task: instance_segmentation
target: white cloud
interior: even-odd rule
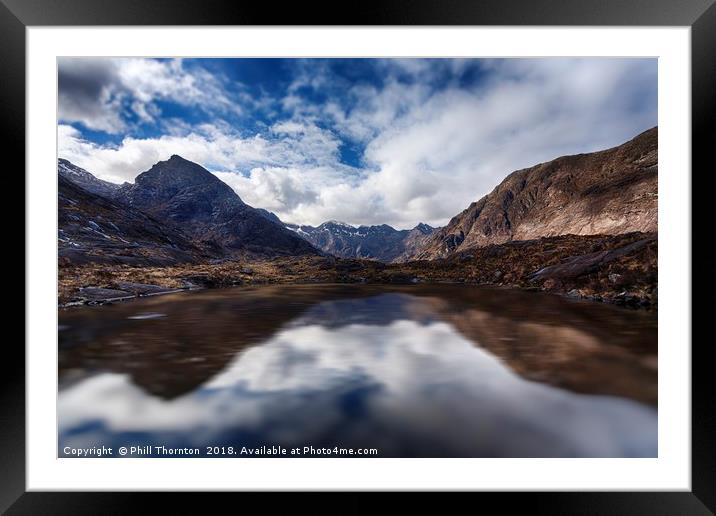
[[[350,110],[345,110],[335,102],[329,102],[326,107],[325,113],[331,117],[335,124],[337,131],[351,138],[362,141],[368,141],[392,126],[399,117],[416,109],[430,97],[430,89],[427,85],[419,84],[406,85],[393,81],[389,81],[380,89],[373,86],[363,85],[356,85],[347,92],[350,100]]]
[[[278,192],[278,184],[304,183],[304,188],[319,188],[323,182],[341,180],[353,169],[337,163],[339,140],[328,131],[309,124],[290,122],[272,127],[269,136],[256,135],[243,138],[226,124],[204,124],[193,127],[190,133],[165,134],[160,137],[143,139],[127,137],[117,146],[100,146],[82,139],[80,131],[64,123],[58,126],[59,156],[67,159],[103,179],[117,183],[132,181],[140,173],[148,169],[158,161],[167,159],[173,154],[178,154],[217,172],[233,186],[245,185],[246,191],[238,191],[242,198],[258,200],[257,207],[275,206],[277,200],[257,196],[251,189],[256,188],[264,192]],[[295,204],[287,194],[284,201],[290,205]],[[242,180],[241,172],[249,175],[249,182]],[[277,176],[281,170],[285,177]]]
[[[285,221],[317,225],[332,218],[355,224],[387,223],[400,228],[412,227],[419,222],[441,225],[492,189],[510,172],[567,154],[594,151],[620,144],[656,123],[656,61],[625,59],[508,59],[482,62],[484,79],[468,89],[450,81],[441,89],[426,85],[443,74],[464,69],[465,60],[432,68],[424,62],[395,63],[387,69],[384,87],[357,85],[319,105],[301,97],[302,87],[320,88],[332,80],[322,67],[311,77],[302,74],[289,89],[281,105],[293,114],[254,136],[241,136],[226,123],[189,127],[149,139],[126,138],[116,147],[102,147],[82,140],[78,132],[60,125],[60,154],[104,179],[117,182],[128,180],[174,153],[204,165],[230,184],[247,203],[272,210]],[[150,98],[157,84],[190,99],[195,85],[189,78],[175,86],[169,76],[158,83],[136,85],[137,99]],[[353,168],[340,162],[340,148],[345,138],[364,143],[364,168]],[[402,82],[395,77],[407,73],[426,80]],[[124,71],[125,77],[142,75],[135,64]],[[179,62],[172,71],[182,70]]]
[[[520,378],[497,359],[469,341],[445,322],[421,323],[401,319],[385,325],[352,324],[331,328],[298,321],[261,344],[236,355],[226,368],[195,391],[168,401],[147,395],[125,375],[106,373],[88,377],[60,391],[58,406],[60,437],[64,445],[87,446],[88,442],[103,444],[127,432],[139,432],[155,437],[156,442],[169,431],[195,447],[214,441],[230,432],[260,432],[265,442],[320,442],[327,429],[351,428],[341,435],[344,439],[367,434],[383,453],[395,452],[407,442],[424,444],[439,436],[449,453],[466,456],[481,451],[524,456],[538,452],[552,456],[573,455],[576,449],[587,456],[617,456],[633,453],[651,455],[657,450],[657,411],[625,399],[577,394]],[[361,405],[364,417],[354,418],[346,425],[345,393],[363,392]],[[104,430],[94,434],[89,423]],[[334,314],[341,307],[328,304]]]
[[[228,112],[241,113],[242,105],[228,95],[226,82],[202,68],[187,69],[181,59],[159,60],[138,58],[59,58],[58,63],[59,103],[59,121],[80,123],[89,129],[118,134],[128,129],[133,115],[143,122],[154,122],[160,117],[161,112],[156,101],[168,100],[184,106],[191,106],[210,112]]]

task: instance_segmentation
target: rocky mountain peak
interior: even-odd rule
[[[430,234],[436,229],[429,225],[421,222],[416,225],[413,229],[413,231],[417,231],[423,234],[428,235],[426,234]]]
[[[318,254],[317,250],[304,240],[285,228],[278,220],[245,204],[232,188],[202,166],[173,154],[168,160],[160,161],[137,177],[133,185],[121,186],[116,197],[129,205],[144,211],[158,219],[177,226],[199,242],[209,242],[223,249],[227,255],[243,252],[265,255],[285,255]]]
[[[145,186],[184,187],[199,185],[203,186],[210,184],[215,186],[222,185],[224,190],[233,190],[205,168],[198,164],[174,154],[168,160],[160,161],[154,165],[148,170],[138,175],[135,181],[136,184],[141,184]]]
[[[58,175],[64,178],[74,184],[94,194],[106,197],[112,197],[116,191],[121,187],[117,184],[102,180],[96,177],[85,169],[77,166],[68,160],[61,157],[58,161]]]
[[[359,258],[376,260],[384,262],[392,262],[405,253],[412,251],[427,236],[435,230],[426,224],[419,225],[421,230],[398,230],[387,224],[367,226],[363,225],[357,227],[340,221],[330,220],[316,227],[305,225],[287,224],[286,227],[318,248],[329,254],[343,258]]]
[[[344,222],[336,220],[329,220],[329,221],[322,223],[319,227],[333,226],[337,226],[342,227],[354,229],[354,226]]]
[[[472,204],[402,259],[406,260],[443,258],[468,249],[514,241],[522,241],[567,234],[582,235],[611,235],[639,232],[649,233],[657,231],[658,169],[658,129],[655,127],[616,147],[596,152],[559,157],[554,160],[511,173],[490,193]]]

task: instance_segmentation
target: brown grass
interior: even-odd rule
[[[211,288],[250,284],[313,283],[430,283],[453,282],[500,285],[543,290],[558,293],[568,293],[572,296],[655,309],[657,297],[657,239],[655,234],[631,233],[617,236],[580,236],[568,235],[478,248],[441,260],[386,264],[374,261],[310,256],[228,261],[216,264],[192,264],[164,267],[136,267],[125,265],[89,264],[78,266],[61,266],[59,274],[59,302],[63,304],[80,298],[78,288],[90,286],[116,288],[119,282],[145,283],[170,288],[187,288],[193,286]],[[634,252],[599,266],[594,270],[573,278],[552,278],[542,281],[531,280],[530,276],[542,268],[562,263],[572,257],[619,248],[643,239],[650,240],[647,245]]]

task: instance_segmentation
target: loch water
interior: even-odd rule
[[[239,457],[239,450],[265,447],[372,450],[380,457],[657,457],[657,322],[653,314],[535,292],[462,285],[295,285],[242,287],[171,294],[110,305],[76,307],[59,310],[58,456],[72,456],[69,450],[96,447],[137,447],[136,456],[175,456],[153,451],[157,445],[170,449],[198,449],[201,456]]]

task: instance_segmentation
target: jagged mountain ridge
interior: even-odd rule
[[[316,227],[308,225],[287,224],[286,227],[328,254],[343,258],[360,258],[376,260],[384,262],[391,262],[422,243],[424,239],[435,231],[431,226],[421,223],[411,230],[397,230],[386,224],[370,226],[360,226],[356,227],[339,221],[328,221]]]
[[[621,234],[635,231],[655,232],[657,228],[658,131],[656,127],[617,147],[598,152],[563,157],[512,173],[490,193],[453,218],[447,226],[438,230],[422,223],[411,230],[397,230],[387,225],[357,227],[332,220],[318,226],[284,224],[272,212],[247,206],[231,188],[201,166],[176,155],[155,165],[138,176],[134,184],[116,185],[102,181],[66,160],[58,160],[58,174],[92,194],[112,198],[115,202],[144,212],[174,233],[182,234],[200,248],[211,252],[214,257],[230,257],[246,253],[264,256],[294,255],[327,253],[342,258],[362,258],[390,262],[443,258],[475,247],[559,235]]]
[[[120,188],[120,185],[99,179],[85,169],[77,166],[65,159],[60,158],[58,161],[58,175],[68,180],[93,194],[100,195],[107,197],[112,197],[116,191]]]
[[[160,220],[175,225],[198,242],[209,243],[219,246],[227,257],[242,253],[266,256],[287,255],[320,254],[312,245],[279,224],[272,221],[258,210],[244,203],[231,188],[206,169],[177,155],[173,155],[168,160],[159,162],[146,171],[138,175],[134,184],[125,183],[116,192],[115,199],[145,212]]]
[[[525,169],[513,172],[490,193],[472,204],[414,250],[399,257],[398,261],[429,260],[443,258],[468,249],[517,240],[528,240],[559,235],[622,234],[637,231],[648,233],[657,231],[658,127],[653,127],[618,147],[591,153],[566,156]]]

